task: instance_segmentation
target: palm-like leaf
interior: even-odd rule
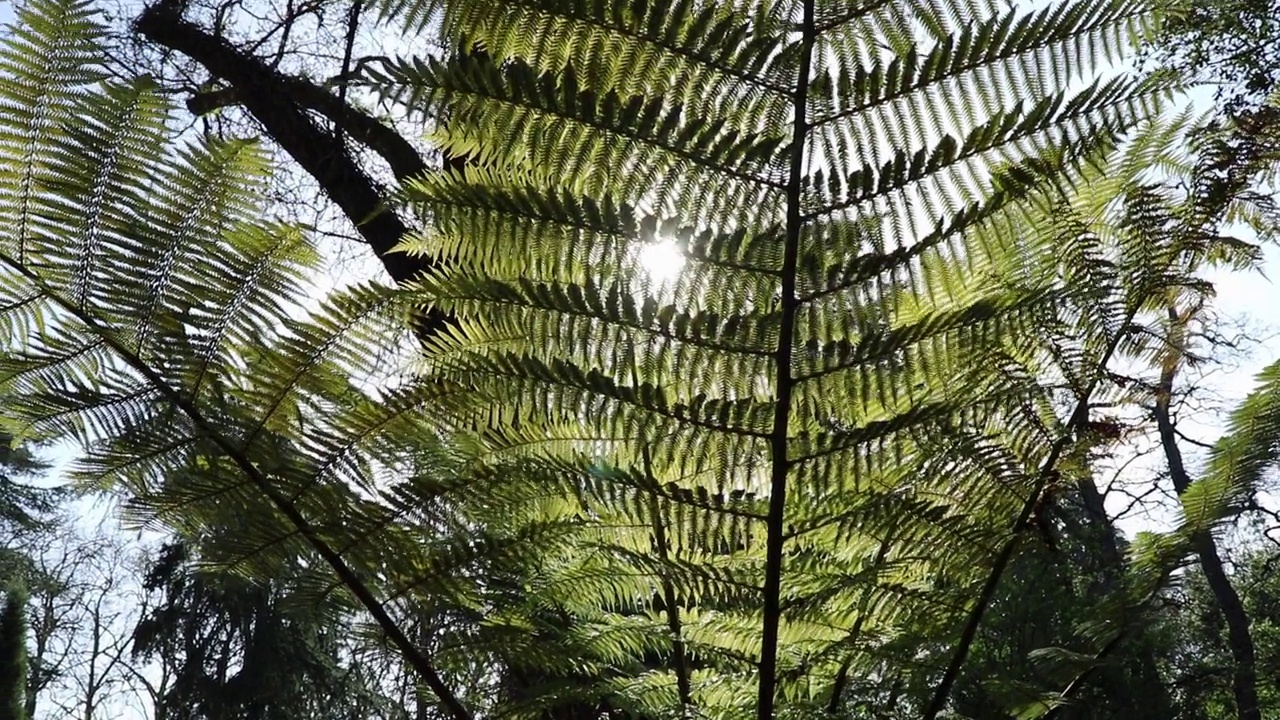
[[[446,60],[403,58],[369,79],[377,90],[449,117],[436,139],[470,168],[418,178],[399,200],[419,207],[424,224],[402,247],[440,259],[438,269],[405,290],[363,286],[304,311],[300,282],[315,254],[296,230],[260,221],[261,158],[249,143],[174,147],[165,134],[166,108],[146,83],[98,86],[92,24],[83,4],[34,2],[6,59],[5,106],[42,98],[2,150],[3,287],[9,414],[36,433],[79,436],[89,447],[85,475],[130,488],[140,515],[211,536],[206,557],[262,574],[297,556],[311,563],[296,581],[326,596],[343,587],[371,614],[455,717],[471,715],[437,668],[465,651],[501,665],[507,685],[474,698],[489,713],[529,714],[569,705],[652,716],[807,716],[846,701],[851,678],[941,680],[941,691],[909,701],[934,716],[1013,544],[1143,302],[1115,292],[1125,283],[1167,287],[1172,268],[1129,279],[1079,222],[1032,223],[1070,180],[1166,91],[1162,82],[1101,78],[1097,66],[1148,20],[1143,2],[1063,3],[1032,13],[948,2],[623,3],[603,0],[380,4],[412,30],[438,16],[453,45],[484,49]],[[388,597],[443,606],[474,628],[429,662],[391,618]],[[400,316],[421,304],[451,313],[452,324],[424,341],[418,375],[393,390],[362,390],[389,377],[372,359],[407,346]],[[646,276],[641,250],[659,240],[680,244],[687,264],[670,285]],[[1076,391],[1056,408],[1046,384]],[[212,533],[235,512],[242,531]],[[1056,279],[1055,251],[1074,259]]]
[[[1141,4],[1061,5],[1030,15],[892,2],[853,9],[820,3],[624,5],[532,1],[488,4],[418,3],[406,18],[442,16],[446,32],[484,53],[392,63],[373,78],[373,86],[449,117],[437,138],[446,151],[473,161],[468,171],[422,178],[405,193],[431,220],[404,248],[444,260],[444,268],[416,285],[422,301],[453,313],[457,325],[428,343],[425,371],[466,385],[504,410],[447,416],[490,464],[513,469],[552,464],[576,475],[596,567],[540,580],[577,608],[588,596],[585,571],[634,578],[629,589],[603,582],[596,605],[665,616],[673,657],[639,679],[587,690],[650,715],[676,714],[693,706],[729,717],[826,703],[837,676],[882,671],[876,650],[921,627],[937,627],[945,644],[1006,535],[1035,499],[1040,468],[1052,466],[1069,433],[1017,408],[1035,398],[1049,358],[1038,340],[1065,298],[1016,264],[1045,254],[1047,233],[1011,245],[1005,231],[1029,185],[1051,180],[1100,145],[1159,95],[1159,86],[1120,79],[1059,90],[1143,21]],[[638,259],[644,244],[665,241],[682,246],[687,264],[671,287],[658,287]],[[950,656],[920,646],[914,660],[929,665]],[[1092,383],[1107,359],[1094,353],[1087,371]]]
[[[77,438],[88,450],[75,471],[83,480],[130,490],[140,518],[165,522],[197,538],[213,537],[208,559],[270,574],[284,557],[324,562],[399,647],[441,696],[449,692],[370,589],[391,556],[403,563],[448,562],[456,553],[412,546],[409,555],[382,527],[396,516],[356,492],[381,485],[376,457],[406,432],[420,443],[422,389],[411,387],[373,399],[351,386],[351,369],[374,370],[403,327],[400,302],[383,287],[357,287],[307,312],[305,278],[319,256],[298,229],[263,220],[260,189],[267,178],[265,157],[251,142],[177,144],[168,137],[168,107],[146,79],[127,84],[101,83],[100,28],[85,2],[31,2],[5,46],[4,105],[15,110],[0,151],[0,212],[10,221],[0,243],[6,352],[0,366],[14,433]],[[371,548],[365,541],[376,531],[381,542]]]
[[[1059,253],[1050,259],[1069,299],[1059,306],[1058,325],[1048,340],[1054,360],[1044,379],[1058,381],[1057,402],[1087,416],[1090,407],[1149,401],[1153,389],[1121,373],[1097,372],[1099,368],[1176,363],[1171,357],[1184,351],[1183,328],[1168,320],[1169,307],[1200,307],[1213,292],[1200,273],[1207,267],[1252,268],[1260,258],[1256,246],[1227,234],[1233,222],[1247,221],[1260,231],[1274,232],[1276,217],[1273,200],[1254,189],[1256,180],[1273,172],[1279,157],[1265,134],[1225,131],[1185,112],[1177,117],[1141,122],[1124,148],[1084,172],[1070,195],[1050,194],[1037,210],[1014,221],[1026,223],[1021,229],[1002,228],[1001,236],[1050,236]],[[1238,436],[1228,436],[1205,477],[1180,492],[1183,515],[1169,532],[1142,534],[1130,549],[1124,591],[1106,599],[1094,622],[1079,631],[1091,653],[1106,656],[1144,619],[1142,613],[1168,577],[1201,545],[1215,524],[1238,511],[1259,466],[1244,458],[1266,458],[1265,423],[1250,423],[1251,411],[1266,415],[1265,389],[1237,413]],[[1075,447],[1062,455],[1063,476],[1085,469],[1075,482],[1092,485],[1088,459],[1091,444],[1102,439],[1083,431]],[[1076,691],[1087,670],[1067,687],[1067,696]],[[1055,693],[1040,713],[1062,701]],[[1247,427],[1257,427],[1263,435],[1251,435]]]

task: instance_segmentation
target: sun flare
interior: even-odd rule
[[[675,241],[663,239],[645,244],[639,251],[639,263],[647,275],[650,281],[658,285],[667,285],[675,281],[684,265],[685,258],[679,246]]]

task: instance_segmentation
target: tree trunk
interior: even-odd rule
[[[1195,549],[1207,582],[1228,629],[1228,642],[1233,661],[1233,690],[1239,720],[1261,720],[1257,689],[1255,649],[1250,629],[1250,620],[1241,600],[1225,570],[1212,534],[1205,531],[1194,538]],[[1190,315],[1180,315],[1171,304],[1167,310],[1170,327],[1170,353],[1164,363],[1156,393],[1154,413],[1162,446],[1175,490],[1180,497],[1191,484],[1178,444],[1170,410],[1172,390],[1178,364],[1185,350],[1185,329]]]

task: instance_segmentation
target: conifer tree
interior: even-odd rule
[[[26,642],[26,620],[24,614],[26,595],[21,589],[14,588],[8,591],[0,621],[0,720],[25,720],[24,707],[25,686],[27,674]]]

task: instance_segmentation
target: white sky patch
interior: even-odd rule
[[[685,264],[685,257],[679,245],[675,240],[660,237],[647,243],[639,249],[638,261],[651,282],[660,286],[666,286],[675,282]]]

